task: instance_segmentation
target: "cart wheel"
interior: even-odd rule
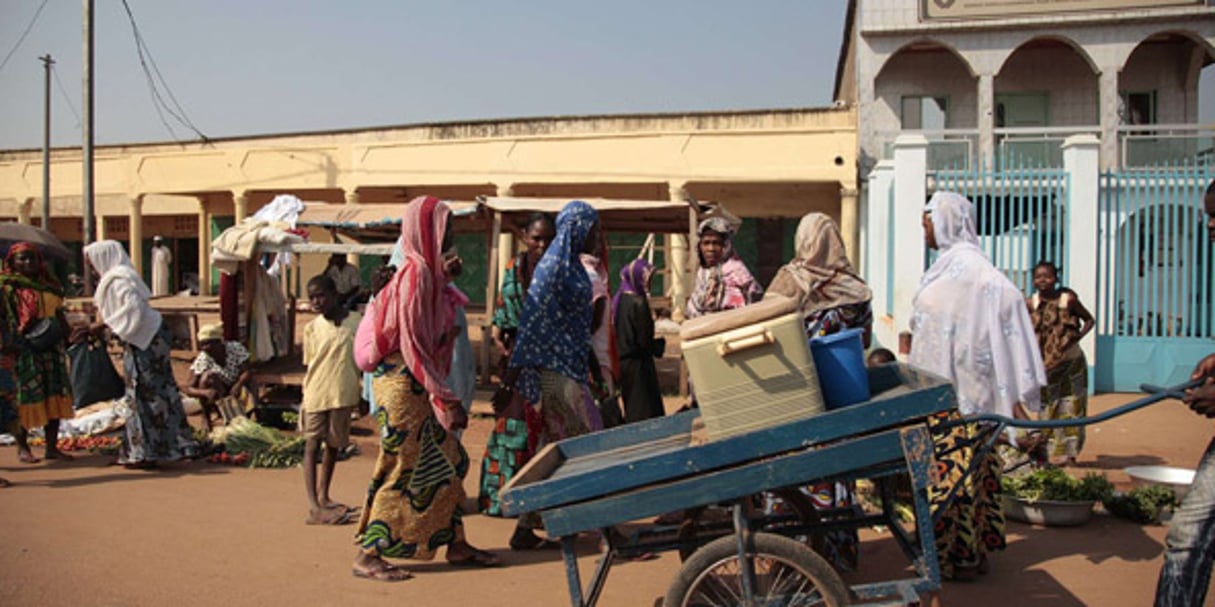
[[[841,578],[824,559],[796,540],[773,534],[760,532],[753,535],[747,551],[755,579],[754,590],[756,602],[750,604],[836,607],[848,605],[848,590]],[[663,603],[664,607],[734,607],[743,605],[744,596],[736,535],[731,535],[713,541],[694,553],[682,567],[676,580],[669,589]]]

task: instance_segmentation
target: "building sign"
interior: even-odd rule
[[[922,0],[922,16],[926,19],[962,19],[991,18],[1075,12],[1121,10],[1184,5],[1196,5],[1203,4],[1203,0]]]

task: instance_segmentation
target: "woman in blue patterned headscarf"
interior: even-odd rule
[[[597,212],[584,201],[571,201],[556,218],[556,236],[537,265],[524,304],[517,339],[502,386],[494,396],[495,409],[506,407],[517,388],[527,402],[539,403],[543,426],[540,435],[541,445],[589,432],[595,425],[586,404],[592,319],[592,286],[580,260],[579,254],[597,252],[601,235]],[[520,525],[511,541],[512,549],[528,549],[551,546],[533,534],[527,517],[520,517]]]

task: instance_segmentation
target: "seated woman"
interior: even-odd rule
[[[235,341],[223,341],[223,323],[204,325],[197,335],[200,351],[192,364],[190,383],[183,389],[187,395],[199,399],[202,406],[204,425],[209,432],[212,428],[212,413],[218,413],[218,401],[224,397],[240,398],[242,391],[247,388],[252,395],[253,390],[249,365],[250,354],[243,345]],[[221,423],[224,417],[220,414]]]

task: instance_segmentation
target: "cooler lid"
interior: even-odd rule
[[[761,301],[744,307],[723,312],[710,314],[683,322],[680,332],[681,340],[688,341],[752,325],[783,316],[799,310],[799,305],[796,300],[777,294],[769,294]]]

